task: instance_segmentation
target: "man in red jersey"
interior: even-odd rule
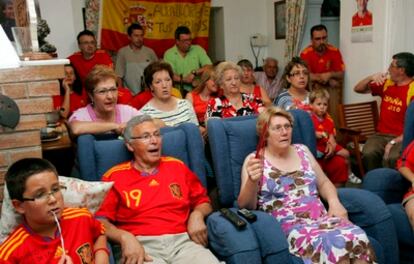
[[[76,52],[68,57],[71,63],[75,68],[83,84],[88,74],[95,65],[106,65],[113,68],[113,63],[111,57],[103,50],[97,50],[97,44],[96,39],[94,33],[88,30],[84,30],[79,33],[77,37],[78,44],[80,51]]]
[[[300,56],[307,63],[313,87],[313,89],[324,88],[330,93],[329,112],[336,124],[338,117],[336,104],[342,103],[342,86],[345,68],[340,51],[335,47],[327,42],[328,35],[327,28],[323,24],[319,25],[316,25],[311,28],[311,44],[303,50]]]
[[[388,69],[388,73],[378,73],[370,75],[362,80],[354,87],[354,91],[358,93],[370,93],[381,97],[381,104],[378,124],[376,129],[377,133],[368,138],[364,145],[362,153],[364,166],[367,171],[377,168],[384,167],[395,168],[396,162],[400,155],[402,146],[405,112],[414,95],[414,84],[413,80],[414,72],[414,54],[407,52],[402,52],[394,55]]]
[[[143,263],[148,260],[154,263],[191,263],[214,264],[219,262],[209,250],[205,248],[208,244],[206,224],[204,218],[213,211],[209,199],[204,188],[196,175],[181,161],[172,157],[161,156],[162,138],[159,129],[152,118],[148,115],[141,115],[135,117],[128,122],[124,133],[126,147],[133,153],[133,159],[115,166],[105,173],[102,180],[115,182],[113,186],[109,192],[96,216],[101,217],[106,229],[106,234],[109,239],[120,244],[122,253],[121,263]],[[114,256],[119,259],[116,251]]]

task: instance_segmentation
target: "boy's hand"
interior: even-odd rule
[[[66,254],[62,256],[58,263],[59,264],[73,264],[73,262],[69,255],[66,255]]]

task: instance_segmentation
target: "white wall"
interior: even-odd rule
[[[353,89],[357,82],[370,74],[377,72],[386,70],[390,61],[390,56],[386,50],[387,43],[385,38],[386,34],[387,17],[386,13],[388,0],[381,0],[369,1],[368,8],[373,14],[373,41],[365,43],[351,43],[351,22],[352,16],[356,11],[356,1],[348,1],[341,1],[340,41],[340,49],[346,66],[346,70],[344,88],[344,103],[359,102],[372,100],[372,95],[363,95],[355,93]]]
[[[224,14],[224,43],[225,59],[236,62],[241,59],[246,58],[250,60],[254,65],[254,57],[250,47],[249,37],[255,33],[260,33],[266,35],[270,39],[268,31],[267,19],[268,13],[266,9],[268,0],[211,0],[211,7],[222,7]],[[262,59],[267,56],[268,47],[263,47],[260,53],[259,64],[261,66]]]
[[[76,37],[79,32],[83,30],[83,24],[82,9],[84,6],[84,0],[39,0],[42,18],[48,22],[51,32],[46,38],[48,42],[56,46],[59,59],[60,58],[65,58],[74,52],[78,50]]]
[[[267,53],[269,57],[273,57],[277,59],[279,61],[278,66],[279,64],[279,75],[283,72],[283,68],[286,63],[284,59],[285,51],[285,39],[280,39],[276,40],[275,37],[275,26],[274,3],[280,1],[280,0],[274,1],[276,0],[267,0],[266,3],[266,12],[267,36],[268,34],[269,45]]]

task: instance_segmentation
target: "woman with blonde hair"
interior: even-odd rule
[[[257,153],[253,153],[247,156],[242,167],[241,180],[241,189],[238,198],[238,204],[240,208],[254,209],[258,208],[272,215],[280,224],[287,238],[291,253],[303,259],[305,263],[338,263],[343,264],[353,263],[359,264],[376,262],[375,254],[366,234],[361,228],[351,223],[348,219],[347,212],[339,200],[336,189],[324,173],[308,148],[301,144],[292,144],[293,117],[286,111],[277,107],[268,107],[260,114],[257,121],[256,130],[260,137]],[[320,198],[325,200],[329,208],[326,209]]]
[[[256,114],[262,111],[263,105],[262,101],[259,98],[240,92],[242,71],[240,67],[234,63],[225,61],[216,66],[215,74],[216,76],[216,84],[223,91],[220,91],[221,95],[209,101],[206,114],[207,119],[212,117],[225,118]]]

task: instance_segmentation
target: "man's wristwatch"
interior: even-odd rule
[[[389,144],[394,145],[396,144],[396,141],[394,139],[390,141]]]

